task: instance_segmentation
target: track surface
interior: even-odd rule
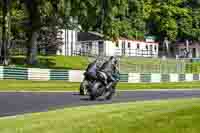
[[[200,90],[178,91],[171,91],[167,90],[169,91],[144,91],[122,92],[118,92],[111,101],[106,101],[101,98],[100,98],[96,101],[89,101],[87,96],[79,96],[78,93],[74,92],[75,93],[70,92],[60,93],[43,93],[45,92],[40,93],[20,92],[1,92],[0,95],[0,117],[7,116],[12,116],[27,113],[37,112],[41,112],[60,108],[78,106],[100,104],[118,103],[121,102],[137,101],[152,100],[165,99],[182,98],[186,98],[199,97],[200,99]]]

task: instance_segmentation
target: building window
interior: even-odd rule
[[[132,43],[128,42],[128,48],[131,48],[131,44]]]
[[[140,49],[140,46],[138,42],[137,47],[137,49]]]
[[[89,46],[92,47],[92,42],[89,42]]]
[[[153,46],[151,44],[150,46],[150,50],[152,51],[153,50]]]
[[[67,29],[66,34],[66,42],[69,42],[69,31]]]
[[[98,52],[100,56],[104,55],[104,42],[103,41],[99,41]]]
[[[156,52],[157,50],[157,46],[155,44],[154,49]]]
[[[126,42],[124,41],[122,41],[122,55],[124,56],[126,53]]]
[[[73,35],[74,34],[72,30],[71,33],[71,42],[73,42],[73,38],[74,40]]]
[[[116,47],[119,47],[119,41],[116,42]]]

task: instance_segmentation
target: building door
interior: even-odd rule
[[[195,58],[196,58],[196,48],[193,48],[192,51],[192,57]]]
[[[150,45],[150,56],[153,56],[153,47],[154,46]]]
[[[125,41],[122,41],[122,56],[124,56],[126,52],[125,47]]]
[[[99,50],[98,54],[101,56],[105,55],[104,54],[104,42],[102,41],[100,41],[98,47],[98,52]]]
[[[93,51],[92,46],[93,45],[92,42],[89,42],[88,47],[89,47],[88,52],[89,54],[93,55],[92,49]]]

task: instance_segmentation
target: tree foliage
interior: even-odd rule
[[[179,39],[184,40],[200,40],[200,0],[12,0],[11,7],[12,23],[11,34],[13,38],[18,38],[22,37],[27,40],[28,56],[28,63],[33,64],[36,60],[37,40],[45,37],[40,37],[41,31],[44,27],[48,27],[49,31],[45,30],[45,36],[50,36],[56,33],[58,28],[78,29],[84,31],[96,31],[104,34],[105,38],[114,39],[122,37],[137,39],[143,39],[145,35],[154,35],[158,37],[161,42],[167,37],[171,42]],[[0,9],[2,9],[2,2],[0,2]],[[3,14],[0,10],[0,16]]]

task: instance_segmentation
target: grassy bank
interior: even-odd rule
[[[74,57],[57,56],[39,56],[38,59],[38,64],[34,65],[35,66],[30,66],[25,64],[25,57],[23,56],[15,56],[17,57],[12,57],[12,65],[14,65],[20,67],[33,67],[44,68],[61,69],[67,69],[82,70],[86,69],[87,66],[89,62],[89,59],[85,57],[78,56]]]
[[[195,73],[199,74],[200,72],[200,63],[188,63],[186,66],[186,73]]]
[[[148,72],[157,73],[161,73],[159,72],[166,73],[170,72],[173,73],[184,73],[185,71],[185,65],[183,65],[182,61],[173,59],[169,59],[163,60],[158,58],[154,58],[134,57],[122,57],[120,60],[120,68],[121,72],[125,73],[132,72],[139,73],[137,72],[144,73],[150,73]],[[30,66],[25,64],[25,57],[23,56],[15,56],[17,57],[12,57],[11,64],[15,66],[22,67],[33,67],[42,68],[61,69],[74,69],[85,70],[90,61],[94,59],[95,58],[91,58],[79,56],[74,57],[64,56],[39,56],[38,58],[38,62],[35,66]],[[187,72],[191,72],[191,67],[187,67]],[[177,64],[179,64],[179,67],[177,67]]]
[[[80,83],[71,83],[64,81],[34,81],[8,80],[0,80],[0,91],[8,91],[6,90],[13,91],[78,91]],[[196,89],[200,88],[200,82],[182,82],[178,83],[145,83],[133,84],[123,83],[119,83],[117,87],[120,90],[126,90],[145,89]]]
[[[61,110],[53,111],[45,113],[41,113],[29,114],[24,116],[20,116],[15,118],[8,118],[0,119],[0,133],[56,133],[121,133],[184,133],[200,133],[200,127],[199,125],[200,121],[200,109],[199,102],[200,104],[200,99],[187,99],[181,100],[156,101],[146,102],[142,102],[121,104],[105,105],[85,107],[81,107]]]
[[[185,67],[184,63],[180,60],[173,59],[169,59],[163,60],[159,58],[153,58],[135,57],[123,57],[120,61],[120,67],[122,71],[127,73],[129,72],[136,73],[140,72],[141,73],[184,73],[185,71]],[[187,62],[189,62],[185,60],[185,64]]]

